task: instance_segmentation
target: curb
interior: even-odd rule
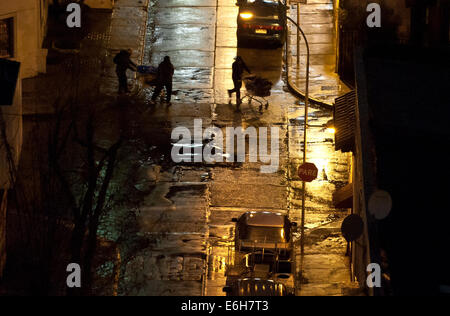
[[[287,76],[287,84],[289,89],[293,94],[302,99],[306,99],[306,96],[292,81],[288,74]],[[334,107],[333,105],[323,102],[311,97],[308,98],[310,103],[315,105],[326,110],[330,110],[333,111]],[[287,64],[287,67],[289,67],[289,64]]]

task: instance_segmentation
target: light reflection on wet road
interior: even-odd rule
[[[156,65],[168,54],[175,66],[174,88],[177,92],[171,108],[160,106],[144,113],[155,126],[151,132],[167,140],[173,127],[184,126],[192,130],[194,118],[203,118],[204,128],[213,125],[225,130],[227,126],[242,127],[279,126],[280,170],[273,174],[260,174],[260,163],[224,164],[211,165],[197,164],[163,167],[153,164],[141,175],[145,182],[151,177],[152,188],[143,201],[137,219],[140,228],[139,237],[151,240],[149,246],[136,253],[125,269],[127,294],[152,295],[224,295],[222,289],[225,284],[225,269],[229,261],[229,248],[233,246],[234,225],[230,220],[249,210],[273,210],[288,214],[292,220],[300,222],[301,184],[296,174],[302,155],[303,126],[301,119],[304,108],[287,92],[282,79],[282,49],[236,48],[236,18],[238,10],[233,1],[219,0],[162,0],[155,4],[150,14],[147,38],[146,57],[150,64]],[[319,168],[319,179],[308,185],[307,228],[313,229],[327,225],[332,227],[306,247],[313,257],[324,249],[330,254],[339,254],[346,249],[336,232],[336,219],[342,218],[345,213],[333,209],[331,201],[334,190],[348,181],[348,165],[347,156],[335,152],[331,134],[326,133],[324,127],[332,115],[319,110],[311,110],[310,117],[311,128],[308,139],[308,156]],[[233,101],[230,105],[227,92],[233,85],[231,78],[231,65],[236,54],[242,56],[253,72],[274,82],[269,108],[260,113],[256,105],[243,104],[237,112]],[[147,90],[143,93],[148,98],[152,90]]]

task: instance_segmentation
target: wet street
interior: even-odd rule
[[[447,258],[449,214],[444,203],[447,172],[423,172],[413,146],[419,143],[435,157],[442,157],[442,143],[450,143],[449,131],[439,121],[449,116],[448,101],[450,1],[407,1],[271,0],[97,0],[75,1],[18,0],[0,3],[0,296],[134,296],[157,297],[157,305],[164,305],[159,297],[171,297],[163,309],[181,312],[260,311],[290,309],[287,303],[251,297],[280,296],[361,296],[450,295],[450,277]]]
[[[130,122],[128,166],[118,173],[129,179],[130,187],[122,189],[138,199],[137,206],[124,203],[122,209],[111,213],[103,222],[105,234],[119,243],[122,260],[119,295],[224,295],[222,289],[226,281],[225,270],[230,263],[234,240],[234,224],[231,220],[247,211],[274,211],[289,215],[290,219],[300,225],[301,211],[302,184],[297,175],[297,169],[303,158],[303,103],[289,93],[283,80],[283,49],[251,48],[237,48],[236,21],[238,10],[233,1],[219,0],[166,0],[150,3],[145,49],[144,64],[157,65],[165,55],[170,56],[175,67],[174,94],[170,108],[161,104],[151,107],[145,104],[151,96],[152,88],[143,88],[137,96],[144,102],[134,114],[119,118]],[[334,151],[333,136],[326,128],[327,122],[332,119],[332,113],[314,108],[309,112],[308,149],[308,161],[315,163],[319,170],[319,178],[307,185],[305,253],[300,255],[300,234],[295,232],[296,295],[322,294],[342,295],[350,280],[348,260],[344,255],[347,246],[339,231],[341,221],[347,215],[347,211],[333,209],[332,193],[349,182],[349,156]],[[260,166],[269,164],[262,157],[256,162],[250,162],[248,150],[245,162],[217,163],[196,162],[175,164],[170,157],[172,148],[171,133],[176,127],[185,127],[193,132],[194,120],[202,119],[202,128],[217,127],[225,133],[227,127],[257,128],[274,127],[278,128],[279,167],[276,173],[261,173]],[[252,72],[273,82],[272,96],[268,97],[269,107],[260,109],[258,104],[244,102],[238,111],[234,98],[230,100],[226,90],[232,88],[231,67],[235,55],[242,56]],[[192,148],[203,146],[200,142],[192,141]]]

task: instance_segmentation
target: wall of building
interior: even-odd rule
[[[342,80],[348,85],[354,88],[354,49],[359,46],[366,46],[368,41],[375,42],[402,43],[406,43],[410,40],[411,34],[411,8],[407,7],[406,2],[402,1],[368,0],[335,0],[337,39],[337,72]],[[378,3],[381,8],[381,28],[370,28],[367,24],[367,19],[371,12],[367,12],[367,6],[372,3]]]
[[[359,215],[363,219],[365,226],[364,233],[357,242],[353,242],[351,246],[352,248],[352,276],[358,281],[361,288],[367,288],[366,281],[367,275],[366,271],[367,267],[371,262],[370,253],[370,245],[368,233],[368,224],[366,214],[366,198],[364,192],[364,174],[362,156],[362,141],[360,131],[360,123],[358,119],[355,140],[355,153],[352,158],[353,191],[353,214]],[[371,291],[370,295],[374,295]]]
[[[0,5],[0,19],[14,18],[14,47],[15,53],[12,59],[21,62],[21,79],[37,76],[40,73],[46,72],[46,62],[47,50],[41,48],[46,32],[47,8],[48,0],[15,0],[13,1],[3,1]]]
[[[368,101],[368,87],[365,64],[363,58],[363,51],[359,48],[356,52],[356,78],[357,100],[355,111],[356,122],[355,123],[355,146],[353,162],[353,212],[361,217],[364,223],[364,232],[358,241],[352,244],[352,264],[354,276],[358,279],[360,286],[366,288],[369,295],[383,295],[382,289],[376,288],[368,288],[366,282],[368,265],[372,263],[381,263],[379,248],[379,243],[377,239],[377,228],[373,216],[368,213],[368,202],[371,194],[377,189],[376,178],[376,160],[375,145],[373,137],[370,127],[370,111]]]
[[[0,1],[0,20],[13,18],[12,37],[13,56],[9,59],[21,62],[19,79],[17,85],[13,106],[0,106],[1,122],[5,129],[7,141],[11,149],[12,158],[17,167],[22,146],[23,133],[22,120],[22,79],[34,77],[46,71],[46,64],[47,50],[41,48],[42,46],[46,32],[48,0],[16,0],[12,1]],[[11,186],[9,167],[9,160],[4,145],[5,141],[3,137],[0,137],[0,190],[7,191]],[[3,242],[6,237],[5,227],[6,223],[6,202],[0,197],[1,206],[0,211],[0,275],[2,271],[4,263],[6,259],[6,254],[3,247]]]
[[[19,158],[22,144],[22,79],[34,77],[46,71],[46,64],[47,50],[42,48],[43,43],[47,28],[48,0],[17,0],[13,1],[2,1],[0,4],[0,19],[4,19],[13,18],[13,55],[11,59],[21,63],[19,79],[17,85],[13,106],[1,106],[1,110],[5,122],[8,141],[12,148],[13,157],[17,163]],[[0,150],[0,188],[8,188],[10,185],[5,151],[4,148]]]
[[[5,190],[0,190],[0,280],[1,280],[6,262],[6,217],[7,197],[7,191]]]
[[[22,146],[23,133],[22,118],[21,82],[19,81],[17,85],[13,106],[0,106],[0,110],[4,121],[7,140],[11,148],[12,157],[16,165],[18,164]],[[10,180],[9,165],[4,144],[4,140],[0,133],[0,189],[7,189],[11,187]]]
[[[1,116],[0,120],[4,123],[6,134],[6,136],[11,147],[11,153],[15,164],[17,165],[19,160],[21,151],[23,138],[22,117],[21,84],[19,80],[16,90],[14,106],[0,106]],[[6,261],[6,201],[7,203],[6,194],[7,191],[11,186],[9,166],[3,138],[0,132],[0,279],[1,279]],[[2,192],[6,193],[2,197]],[[0,127],[4,124],[0,124]]]
[[[398,40],[405,40],[409,38],[410,30],[410,23],[411,9],[406,7],[405,1],[393,1],[371,0],[340,0],[339,4],[341,12],[339,15],[341,25],[348,28],[359,29],[368,28],[366,22],[368,16],[371,12],[367,12],[367,6],[371,3],[378,3],[381,8],[381,16],[382,24],[381,31],[385,30],[393,33]]]

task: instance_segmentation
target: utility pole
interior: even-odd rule
[[[297,30],[297,69],[300,69],[300,46],[301,38],[299,33]],[[301,12],[300,11],[300,3],[297,3],[297,25],[300,25],[300,20],[301,20],[300,16]]]
[[[304,32],[296,22],[288,16],[286,14],[286,19],[293,23],[297,28],[298,32],[300,32],[305,42],[307,51],[306,74],[305,100],[304,128],[304,137],[303,144],[304,142],[303,155],[303,164],[307,163],[306,162],[307,156],[307,133],[308,121],[309,99],[309,83],[310,61],[310,51],[309,44]],[[305,253],[304,252],[304,242],[305,220],[305,211],[306,189],[306,182],[302,181],[302,203],[301,226],[301,254]]]

